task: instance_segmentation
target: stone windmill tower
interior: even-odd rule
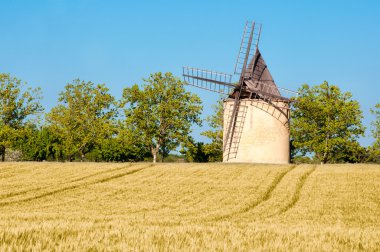
[[[239,76],[239,80],[233,84],[232,79],[232,74],[228,74],[188,67],[183,67],[183,76],[187,84],[211,91],[228,95],[223,103],[224,110],[223,139],[223,162],[275,163],[280,164],[289,163],[289,140],[290,98],[286,98],[297,93],[280,87],[276,85],[258,48],[261,31],[261,25],[254,22],[246,22],[244,32],[235,66],[234,74]]]

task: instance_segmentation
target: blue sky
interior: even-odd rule
[[[0,0],[0,72],[10,73],[34,86],[40,86],[44,94],[43,104],[48,112],[56,103],[58,95],[66,83],[76,78],[107,84],[112,94],[119,98],[123,89],[158,71],[165,72],[169,71],[180,77],[183,65],[192,66],[232,73],[246,19],[262,23],[263,27],[259,47],[278,86],[296,90],[303,82],[312,85],[319,84],[326,80],[353,94],[353,98],[359,101],[365,117],[363,121],[368,128],[372,118],[368,110],[380,101],[380,28],[380,1],[370,0],[364,1],[310,1],[238,1],[150,1],[44,0],[29,1]],[[204,101],[204,116],[211,114],[211,106],[219,99],[217,94],[190,89],[199,94]],[[366,146],[373,140],[367,136],[360,141]],[[194,135],[200,140],[206,140],[198,135],[204,129],[195,129]]]

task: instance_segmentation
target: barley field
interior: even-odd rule
[[[178,164],[120,163],[116,164],[96,163],[0,163],[0,251],[53,251],[73,250],[100,251],[234,251],[271,250],[324,251],[380,251],[380,165],[262,165],[240,164]]]

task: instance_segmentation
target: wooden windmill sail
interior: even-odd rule
[[[289,94],[296,93],[286,89],[279,88],[274,81],[266,63],[258,47],[261,31],[261,25],[254,22],[246,22],[244,32],[235,66],[234,74],[240,76],[237,84],[232,84],[232,75],[223,73],[188,67],[183,67],[183,76],[187,84],[200,88],[228,95],[226,99],[233,99],[233,106],[228,115],[227,125],[224,126],[223,156],[226,161],[235,158],[238,151],[245,118],[246,106],[241,104],[242,99],[260,100],[272,106],[280,106],[288,110],[290,99],[280,93],[285,93]]]

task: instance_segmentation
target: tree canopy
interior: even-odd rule
[[[201,120],[199,116],[202,110],[201,101],[197,95],[187,92],[184,88],[184,83],[170,73],[163,74],[159,72],[150,75],[149,79],[143,79],[144,83],[141,88],[136,84],[129,88],[125,88],[123,92],[122,106],[124,107],[125,119],[126,125],[129,129],[130,134],[134,134],[137,141],[141,141],[151,151],[153,158],[153,162],[156,162],[158,153],[164,158],[171,150],[173,150],[181,143],[188,141],[188,136],[191,131],[191,126],[193,123],[201,125]]]
[[[373,126],[372,133],[372,134],[374,138],[374,147],[380,150],[380,103],[377,103],[373,109],[371,109],[371,113],[375,116],[375,121],[374,121],[370,124]]]
[[[373,109],[371,109],[371,113],[375,116],[375,119],[371,124],[373,128],[371,130],[374,141],[372,147],[373,154],[375,157],[375,159],[379,159],[380,155],[380,103],[377,103]]]
[[[0,74],[0,148],[0,153],[2,157],[2,161],[4,161],[5,155],[5,150],[20,137],[22,136],[25,125],[31,121],[32,116],[36,116],[44,110],[41,104],[40,105],[41,95],[40,88],[26,88],[26,84],[19,79],[8,74]]]
[[[208,161],[219,161],[219,162],[223,160],[223,100],[219,100],[217,104],[215,105],[213,110],[214,114],[206,118],[206,120],[211,128],[212,129],[202,132],[202,134],[210,139],[212,143],[205,144],[203,147],[205,152],[208,156]]]
[[[299,95],[293,104],[293,110],[291,125],[291,133],[292,143],[295,149],[303,154],[309,153],[313,153],[318,160],[323,163],[332,162],[349,158],[351,150],[358,146],[357,141],[358,137],[364,135],[364,128],[361,121],[363,116],[358,102],[352,99],[352,95],[348,92],[342,93],[337,86],[331,85],[326,81],[320,85],[311,87],[305,83],[298,91]]]
[[[84,155],[93,149],[101,141],[113,135],[114,129],[114,119],[117,111],[116,104],[114,97],[109,94],[109,89],[103,84],[95,84],[91,82],[87,82],[77,79],[67,84],[64,91],[60,93],[58,101],[60,103],[49,112],[46,117],[47,121],[56,134],[62,139],[62,147],[65,154],[70,161],[74,158],[74,155],[79,154],[82,160]]]

